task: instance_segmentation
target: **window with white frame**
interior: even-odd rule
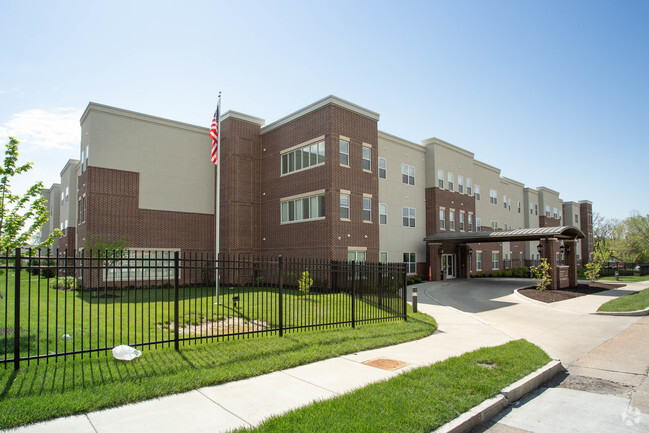
[[[378,160],[378,173],[379,179],[386,179],[387,177],[387,161],[385,158],[379,157]]]
[[[387,225],[387,204],[381,203],[379,203],[379,223],[383,225]]]
[[[507,209],[507,195],[503,195],[503,204],[505,209]]]
[[[553,215],[554,219],[558,219],[558,211],[556,207],[554,208],[553,209]]]
[[[371,171],[371,148],[366,146],[363,146],[362,155],[362,166],[363,170],[370,171]]]
[[[401,167],[402,167],[401,172],[402,170],[402,183],[404,183],[410,185],[415,185],[415,170],[414,166],[406,165],[408,164],[402,164]]]
[[[490,189],[490,203],[492,204],[496,204],[498,203],[497,192],[495,189]]]
[[[325,164],[325,142],[323,140],[283,153],[281,157],[281,173],[283,175],[321,165]]]
[[[459,217],[459,229],[460,231],[464,231],[465,229],[465,214],[464,212],[460,212]]]
[[[340,196],[340,218],[343,219],[350,219],[350,195],[345,193],[341,193]]]
[[[381,251],[379,254],[379,263],[385,264],[388,263],[388,252],[386,251]]]
[[[467,177],[466,182],[467,195],[471,196],[472,194],[472,179]]]
[[[449,212],[449,229],[451,230],[455,230],[455,211],[451,210]]]
[[[283,223],[321,219],[325,217],[325,194],[318,194],[316,195],[286,200],[281,202],[281,222]]]
[[[575,214],[575,224],[578,224],[579,222],[579,215],[577,214]]]
[[[551,206],[547,205],[545,207],[545,215],[546,217],[550,217],[550,207]]]
[[[403,260],[406,265],[406,269],[408,274],[415,274],[416,272],[416,253],[412,252],[406,253],[408,252],[404,252],[403,255]]]
[[[464,179],[462,175],[458,175],[458,192],[462,194],[464,193]]]
[[[470,212],[468,215],[468,230],[469,232],[473,232],[473,216]]]
[[[449,172],[447,176],[448,186],[448,190],[450,191],[454,191],[454,174],[450,172]]]
[[[519,200],[517,203],[517,210],[520,215],[521,212],[521,203]]]
[[[511,210],[511,199],[512,198],[508,199],[507,207],[510,212]]]
[[[535,211],[535,215],[538,216],[538,206],[536,203],[534,206]]]
[[[482,252],[476,252],[476,271],[481,271],[482,269]]]
[[[481,231],[481,218],[476,217],[476,231]]]
[[[496,231],[498,228],[498,222],[494,220],[491,220],[491,227],[492,231]]]
[[[499,252],[492,252],[492,269],[499,269]]]
[[[363,221],[367,222],[371,222],[372,221],[371,212],[371,205],[372,199],[369,197],[363,197]]]
[[[366,260],[366,251],[364,250],[348,250],[348,262],[356,261],[357,262],[365,262]]]
[[[474,193],[475,200],[479,201],[481,196],[480,190],[480,186],[476,184],[475,187],[475,195]]]
[[[123,253],[121,260],[115,260],[111,266],[104,269],[103,274],[105,281],[144,281],[148,280],[165,281],[173,280],[175,278],[174,261],[175,252],[181,250],[167,249],[163,250],[153,249],[130,248]]]
[[[340,164],[341,165],[345,166],[349,166],[349,141],[341,139],[339,141]]]
[[[529,208],[530,212],[530,215],[533,215],[533,205],[534,204],[530,203],[530,210]]]
[[[404,227],[415,227],[415,208],[403,207],[402,210],[402,223]]]
[[[440,209],[439,212],[439,217],[440,229],[444,229],[446,228],[445,215],[445,209]]]
[[[445,188],[444,187],[444,171],[442,170],[438,170],[438,187],[441,189]]]

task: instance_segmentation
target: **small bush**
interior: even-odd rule
[[[422,279],[421,277],[414,277],[413,279],[415,284],[421,283]]]
[[[415,282],[414,278],[410,277],[412,278],[408,278],[407,283],[409,285],[415,284]]]
[[[309,272],[307,271],[302,272],[302,273],[298,283],[299,290],[305,294],[308,294],[310,290],[313,285],[313,280],[310,276]]]
[[[60,277],[53,279],[49,282],[49,289],[66,290],[74,290],[80,287],[78,280],[71,276],[66,277]]]

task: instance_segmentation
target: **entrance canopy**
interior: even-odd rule
[[[427,242],[458,241],[465,243],[497,242],[532,241],[547,238],[566,239],[570,239],[574,240],[586,237],[581,230],[573,226],[563,226],[561,227],[545,227],[508,230],[470,232],[438,232],[423,239]]]

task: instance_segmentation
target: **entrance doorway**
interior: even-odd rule
[[[454,254],[442,254],[442,271],[445,279],[451,279],[456,278],[456,258]]]

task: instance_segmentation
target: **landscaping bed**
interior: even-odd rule
[[[525,288],[519,290],[519,293],[529,298],[546,303],[551,303],[556,302],[613,289],[622,287],[626,284],[618,284],[594,282],[589,282],[587,283],[581,283],[575,286],[557,290],[552,290],[548,289],[544,290],[539,290],[534,287]]]

